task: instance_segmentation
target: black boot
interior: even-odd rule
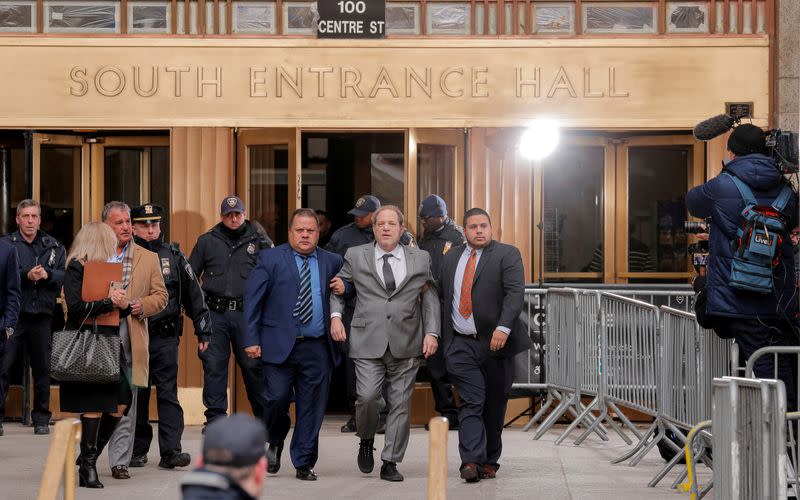
[[[99,480],[96,468],[96,464],[99,453],[97,446],[98,435],[101,418],[88,418],[81,416],[81,421],[82,425],[80,446],[81,454],[79,458],[80,463],[78,468],[79,484],[81,487],[94,488],[103,488],[104,486]]]
[[[110,439],[116,427],[121,419],[121,417],[116,417],[105,413],[98,419],[99,423],[99,429],[97,437],[97,456],[99,457]],[[79,455],[76,461],[76,465],[80,465],[82,460],[82,455]]]

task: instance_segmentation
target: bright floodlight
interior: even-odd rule
[[[526,158],[532,160],[536,160],[541,159],[551,154],[555,149],[559,142],[559,128],[558,124],[555,120],[545,119],[537,119],[532,121],[522,135],[520,141],[519,149],[521,154]]]

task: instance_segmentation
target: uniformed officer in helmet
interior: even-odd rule
[[[159,468],[185,467],[190,463],[190,455],[182,452],[181,439],[184,428],[184,414],[177,397],[178,350],[183,327],[183,312],[192,319],[201,352],[207,348],[212,332],[210,314],[198,282],[186,258],[176,243],[165,243],[160,226],[163,213],[162,207],[150,203],[132,208],[131,215],[135,243],[157,254],[162,274],[169,296],[167,307],[160,313],[148,319],[150,364],[149,369],[151,385],[155,386],[159,421],[158,432],[160,457]],[[145,465],[153,434],[149,421],[150,387],[141,389],[138,396],[137,417],[131,467],[141,467]]]
[[[263,382],[261,360],[248,357],[244,350],[243,340],[246,326],[243,311],[243,297],[246,281],[251,271],[256,265],[259,252],[274,246],[270,238],[263,232],[258,231],[255,224],[246,219],[244,202],[234,194],[223,198],[220,208],[220,222],[198,238],[189,260],[195,275],[202,280],[202,286],[210,310],[214,334],[213,340],[205,351],[200,353],[204,373],[203,402],[205,406],[206,425],[227,414],[228,406],[227,392],[228,384],[228,369],[231,351],[242,371],[246,393],[254,414],[260,420],[263,416],[264,402],[262,392]]]
[[[430,194],[420,205],[419,214],[424,235],[419,239],[419,248],[427,251],[431,257],[432,274],[438,284],[441,274],[441,268],[444,256],[451,248],[457,247],[465,242],[463,229],[448,217],[446,202],[436,194]],[[450,429],[458,429],[458,409],[456,405],[451,385],[447,377],[442,348],[426,360],[427,370],[430,376],[431,386],[434,398],[436,411],[448,419]]]
[[[373,242],[374,234],[372,227],[372,215],[382,205],[377,197],[370,195],[365,195],[356,200],[355,207],[347,213],[355,218],[353,222],[342,227],[333,233],[325,249],[338,254],[343,257],[349,248]],[[356,432],[355,409],[355,402],[357,398],[356,387],[355,369],[352,361],[348,357],[345,365],[348,399],[348,403],[351,415],[347,423],[342,426],[341,432]],[[343,321],[348,337],[350,332],[350,325],[355,305],[355,299],[347,300]],[[401,237],[400,244],[415,246],[415,241],[409,232],[405,231]],[[385,426],[385,419],[388,409],[388,404],[380,417],[378,433],[383,433]],[[346,357],[349,345],[345,341],[341,346]],[[384,387],[384,399],[387,391]]]

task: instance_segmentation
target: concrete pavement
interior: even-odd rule
[[[541,499],[676,499],[689,497],[669,489],[674,473],[653,489],[645,485],[664,463],[655,450],[637,467],[610,464],[610,460],[629,449],[617,436],[604,443],[594,436],[578,448],[570,444],[554,445],[553,441],[563,427],[558,427],[540,441],[532,441],[532,433],[523,433],[517,427],[504,431],[504,452],[498,478],[468,485],[458,478],[457,432],[450,432],[448,438],[448,461],[449,465],[448,498],[457,500],[466,499],[518,500]],[[405,460],[398,468],[407,478],[401,483],[389,483],[378,479],[379,458],[383,437],[376,437],[376,469],[371,475],[360,474],[355,463],[358,441],[354,435],[339,433],[343,417],[326,417],[321,440],[319,461],[315,469],[320,479],[315,483],[296,480],[286,446],[281,472],[267,478],[264,499],[362,499],[421,500],[427,495],[427,432],[421,428],[413,428]],[[0,499],[18,500],[35,499],[49,442],[47,436],[33,436],[32,429],[13,422],[5,422],[5,436],[0,438]],[[106,489],[98,490],[78,489],[78,499],[161,500],[180,498],[179,483],[185,470],[158,470],[158,451],[155,442],[146,467],[131,469],[132,480],[114,480],[110,475],[106,454],[102,454],[98,468]],[[184,449],[196,459],[202,439],[199,427],[187,427],[184,437]],[[703,482],[710,478],[710,472],[702,467]]]

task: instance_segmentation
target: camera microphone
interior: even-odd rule
[[[719,136],[729,131],[739,120],[727,114],[720,114],[705,120],[699,123],[694,127],[693,132],[694,137],[701,141],[707,141]]]

